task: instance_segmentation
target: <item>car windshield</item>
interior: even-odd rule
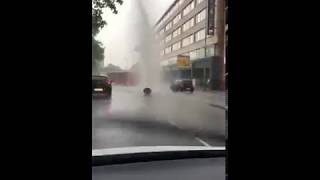
[[[184,85],[192,85],[192,81],[190,80],[184,80],[182,81]]]
[[[187,146],[222,147],[226,145],[226,129],[227,93],[225,76],[227,72],[225,54],[227,34],[222,32],[227,30],[227,23],[223,23],[219,18],[224,18],[223,14],[211,14],[220,11],[214,10],[216,1],[208,0],[163,0],[159,1],[149,0],[93,0],[92,5],[92,120],[92,150],[116,148],[170,146]],[[97,80],[104,80],[99,83],[94,82]]]

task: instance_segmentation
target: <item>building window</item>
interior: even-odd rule
[[[204,58],[205,56],[205,49],[203,48],[199,49],[196,51],[197,58],[199,59],[200,58]]]
[[[187,5],[183,11],[183,16],[187,15],[187,14],[193,10],[195,6],[194,5],[194,0],[188,5]]]
[[[196,41],[199,41],[205,39],[205,29],[203,29],[195,33],[195,37]]]
[[[197,0],[197,4],[199,4],[205,0]]]
[[[209,56],[214,56],[215,52],[213,51],[215,51],[214,47],[208,47],[206,50],[206,55]]]
[[[160,40],[160,45],[163,45],[164,44],[164,40],[162,40],[164,39]]]
[[[178,23],[178,22],[181,18],[181,13],[180,13],[174,18],[173,23],[174,24]]]
[[[164,32],[164,29],[161,29],[159,33],[161,36]]]
[[[190,59],[193,60],[203,58],[205,57],[205,49],[203,48],[199,49],[197,49],[193,51],[190,52]]]
[[[171,34],[170,34],[165,38],[165,42],[169,42],[171,39]]]
[[[183,31],[185,31],[189,29],[194,26],[194,18],[192,18],[184,24],[183,25]]]
[[[181,48],[181,44],[180,41],[172,45],[172,51],[173,51],[177,50]]]
[[[166,31],[169,30],[172,26],[172,22],[170,22],[166,25],[165,29]]]
[[[165,54],[169,54],[171,51],[171,46],[170,46],[166,48],[165,49]]]
[[[174,31],[173,34],[173,38],[181,34],[181,27],[180,27]]]
[[[193,43],[194,42],[194,38],[193,34],[183,39],[182,43],[182,47],[188,46],[189,45]]]
[[[191,51],[189,54],[190,56],[190,60],[192,60],[196,59],[196,49],[195,51]]]
[[[163,56],[164,54],[164,50],[161,50],[160,52],[160,56]]]
[[[202,21],[206,18],[206,9],[203,10],[199,13],[196,15],[196,23],[198,23]]]

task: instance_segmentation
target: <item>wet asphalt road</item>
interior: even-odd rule
[[[129,87],[114,86],[113,89],[112,99],[109,101],[92,99],[92,149],[135,146],[175,145],[202,146],[225,146],[225,110],[210,105],[215,100],[203,96],[199,93],[195,92],[194,94],[184,93],[173,93],[167,89],[157,92],[153,92],[151,97],[144,97],[141,89]]]

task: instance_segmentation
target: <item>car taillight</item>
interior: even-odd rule
[[[110,85],[112,84],[112,80],[107,80],[106,83]]]

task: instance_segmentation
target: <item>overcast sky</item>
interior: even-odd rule
[[[137,43],[135,37],[135,33],[129,33],[135,31],[131,29],[134,27],[133,20],[138,17],[136,14],[137,12],[134,4],[138,0],[124,0],[123,5],[117,6],[118,10],[118,14],[112,14],[110,10],[105,10],[103,17],[107,22],[107,26],[101,30],[97,37],[97,39],[103,43],[105,48],[105,57],[104,62],[105,66],[111,63],[119,66],[126,69],[130,67],[135,62],[137,58],[134,48]],[[148,14],[150,24],[154,25],[160,17],[171,4],[175,0],[141,0]]]

